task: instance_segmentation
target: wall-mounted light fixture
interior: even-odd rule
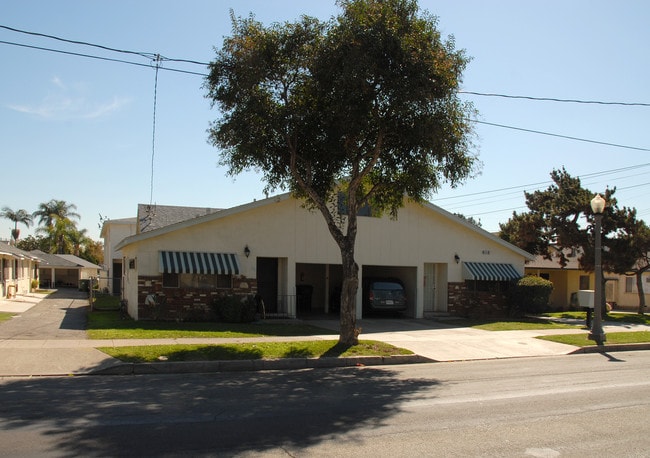
[[[457,264],[460,262],[460,257],[457,253],[454,255],[454,259]]]
[[[247,244],[244,249],[244,253],[247,258],[250,256],[251,251],[248,246]]]

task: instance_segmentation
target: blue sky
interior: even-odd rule
[[[155,72],[151,60],[138,55],[120,54],[0,29],[0,45],[2,68],[0,90],[0,158],[2,171],[0,205],[32,212],[42,203],[54,198],[76,204],[81,217],[79,224],[92,238],[99,239],[99,214],[113,219],[135,216],[138,202],[177,205],[226,208],[264,197],[259,176],[251,172],[232,179],[218,164],[218,151],[207,143],[206,129],[218,114],[204,97],[203,77],[169,70],[173,68],[205,74],[204,66],[165,62],[158,76],[154,150],[153,111]],[[643,1],[520,1],[420,0],[420,7],[437,16],[443,36],[454,35],[457,48],[463,48],[473,58],[464,75],[463,91],[552,98],[650,104],[650,51],[650,3]],[[481,174],[455,189],[443,188],[430,199],[447,210],[479,218],[485,230],[494,231],[515,211],[525,211],[523,191],[548,187],[551,169],[565,167],[570,174],[582,177],[584,186],[597,192],[616,185],[619,204],[636,208],[643,219],[650,220],[650,164],[650,107],[559,103],[462,94],[478,108],[480,121],[625,146],[629,148],[578,141],[481,124],[477,124],[477,153],[483,165]],[[170,58],[209,62],[231,28],[229,10],[242,17],[252,13],[264,23],[292,21],[304,14],[326,19],[338,12],[334,0],[302,1],[251,0],[209,1],[58,1],[8,0],[0,3],[0,25],[130,51],[157,54]],[[117,59],[142,64],[138,66],[27,48],[20,44]],[[0,238],[9,239],[12,222],[0,219]],[[154,181],[151,193],[152,152]],[[22,227],[22,236],[33,232]]]

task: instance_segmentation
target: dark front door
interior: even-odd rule
[[[120,295],[121,293],[122,266],[122,262],[113,262],[112,277],[112,295]]]
[[[265,304],[266,312],[271,313],[277,313],[278,283],[278,258],[265,258],[257,257],[257,280],[258,294],[260,294]]]

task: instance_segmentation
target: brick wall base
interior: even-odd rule
[[[466,283],[448,283],[448,312],[450,315],[468,318],[484,319],[487,318],[498,318],[508,316],[509,310],[506,294],[501,292],[473,291],[467,288]]]
[[[216,289],[170,288],[164,288],[162,284],[162,275],[159,276],[138,276],[138,319],[149,320],[180,321],[211,321],[216,320],[211,307],[215,297],[230,295],[239,295],[244,296],[257,294],[257,280],[243,277],[233,277],[233,286],[229,289]],[[145,305],[146,297],[151,294],[155,294],[161,299],[157,305]]]

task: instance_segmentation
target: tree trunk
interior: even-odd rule
[[[359,268],[354,259],[353,248],[345,247],[341,246],[342,262],[342,268],[343,280],[341,292],[340,323],[340,330],[339,343],[350,346],[358,344],[358,339],[359,331],[356,326],[356,298],[359,285],[358,274]]]
[[[636,272],[636,277],[637,291],[639,299],[639,303],[638,314],[643,315],[645,312],[645,296],[643,284],[643,276],[644,270],[640,270]]]

